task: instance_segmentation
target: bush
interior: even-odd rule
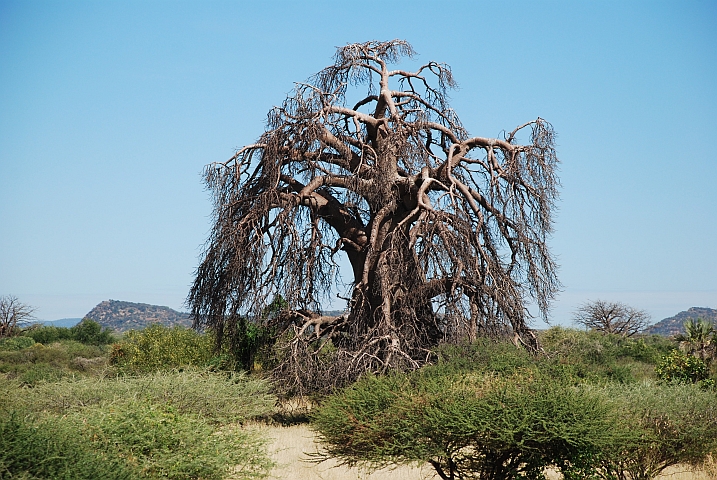
[[[45,363],[40,363],[38,364],[26,364],[16,369],[12,372],[11,376],[23,384],[30,386],[34,386],[42,382],[52,382],[57,381],[70,374],[70,373],[54,367]]]
[[[33,346],[36,342],[31,338],[19,336],[15,337],[11,337],[0,339],[0,350],[15,351],[24,349]]]
[[[272,464],[264,452],[264,441],[255,434],[241,430],[237,425],[216,430],[204,419],[197,415],[177,412],[171,405],[154,404],[146,401],[135,401],[119,404],[110,409],[92,407],[61,418],[46,417],[38,421],[23,420],[16,414],[0,418],[0,478],[77,479],[133,479],[138,478],[203,479],[210,480],[228,478],[250,479],[265,478]]]
[[[657,336],[632,337],[626,338],[594,331],[587,331],[558,327],[554,327],[540,333],[540,340],[547,354],[552,360],[553,374],[566,378],[578,383],[601,383],[610,382],[629,383],[638,382],[655,378],[654,367],[667,352],[674,348],[673,344],[667,339]]]
[[[338,457],[343,463],[378,468],[395,464],[430,463],[442,478],[477,478],[486,479],[543,478],[545,467],[555,466],[569,476],[578,469],[583,475],[593,465],[587,459],[597,458],[607,443],[615,442],[615,417],[604,397],[595,392],[571,387],[531,371],[504,377],[487,374],[452,374],[443,369],[425,368],[413,374],[378,378],[367,377],[342,392],[327,399],[311,420],[326,449],[326,455]]]
[[[134,472],[131,478],[215,479],[226,478],[254,479],[266,476],[271,465],[264,448],[264,441],[256,435],[241,429],[240,422],[271,414],[276,398],[269,394],[266,382],[239,374],[183,371],[158,373],[141,377],[98,378],[81,377],[52,383],[42,382],[31,388],[21,387],[17,382],[6,380],[0,382],[0,418],[6,418],[11,411],[22,412],[23,418],[38,418],[37,423],[49,422],[70,437],[84,440],[85,447],[101,457],[118,461]]]
[[[472,344],[456,345],[443,345],[436,350],[437,360],[437,365],[430,368],[435,372],[453,373],[472,372],[481,372],[503,374],[511,374],[517,370],[534,369],[538,367],[537,358],[529,354],[525,349],[517,347],[511,343],[504,341],[497,341],[485,338],[481,338]]]
[[[0,389],[0,410],[21,409],[28,412],[47,412],[61,416],[93,406],[113,408],[122,403],[145,400],[158,404],[169,404],[179,412],[196,414],[214,423],[233,422],[242,422],[270,414],[276,399],[269,392],[269,385],[264,381],[244,375],[193,371],[177,372],[157,372],[147,376],[108,378],[79,377],[52,383],[46,382],[38,384],[31,388],[19,388],[18,382],[6,381],[6,386]]]
[[[654,478],[670,466],[684,464],[700,467],[717,451],[717,404],[714,393],[704,391],[693,385],[658,385],[646,383],[627,387],[616,385],[606,387],[605,392],[616,401],[624,421],[637,435],[623,438],[608,447],[602,463],[601,478],[611,480],[615,478],[648,479]]]
[[[55,381],[66,376],[81,375],[100,375],[104,372],[107,361],[106,346],[85,345],[72,340],[66,340],[48,345],[36,343],[30,347],[15,351],[6,351],[0,350],[0,372],[17,379],[29,385],[34,385],[42,381]],[[27,339],[32,342],[31,338]]]
[[[85,318],[79,323],[69,329],[71,333],[71,338],[84,344],[97,345],[105,345],[114,343],[117,340],[110,329],[102,328],[99,323],[91,319]]]
[[[140,400],[115,405],[109,411],[96,407],[82,410],[81,414],[74,417],[81,429],[85,430],[85,436],[96,439],[99,448],[106,452],[114,452],[141,471],[143,477],[151,478],[192,479],[199,478],[209,480],[226,478],[230,473],[239,474],[239,479],[264,478],[272,464],[264,453],[264,442],[257,436],[242,430],[237,426],[215,429],[201,416],[191,413],[181,413],[171,405],[161,404]]]
[[[674,348],[674,342],[669,338],[659,335],[647,335],[630,338],[626,341],[621,342],[620,356],[627,357],[653,365],[657,365],[661,360],[663,356],[671,352]]]
[[[673,349],[673,344],[667,339],[649,337],[625,338],[601,333],[555,327],[541,333],[540,338],[546,354],[534,356],[509,342],[480,339],[470,345],[445,345],[437,349],[438,365],[444,368],[457,371],[475,371],[509,374],[517,370],[532,369],[576,385],[587,383],[597,384],[611,382],[632,383],[655,378],[654,367],[668,347]]]
[[[21,332],[22,336],[32,338],[36,343],[49,344],[60,341],[69,340],[74,340],[81,343],[89,345],[107,345],[116,342],[117,340],[112,331],[106,328],[102,328],[100,324],[93,320],[85,318],[81,322],[70,328],[51,326],[53,325],[33,325]]]
[[[697,383],[708,379],[709,374],[709,370],[706,363],[702,360],[694,356],[686,354],[676,349],[669,354],[663,357],[661,361],[655,369],[657,376],[661,381],[676,383]]]
[[[631,381],[629,385],[605,380],[605,376],[595,376],[596,383],[577,381],[560,368],[561,357],[531,357],[509,345],[490,342],[481,342],[477,345],[439,349],[439,364],[408,374],[364,378],[351,387],[326,399],[314,415],[312,424],[325,446],[324,456],[336,456],[343,463],[377,468],[399,464],[429,462],[443,478],[474,478],[489,479],[542,478],[545,467],[551,466],[561,472],[566,480],[596,478],[607,480],[651,479],[675,464],[702,465],[717,451],[717,402],[713,393],[691,385]],[[590,343],[595,340],[589,336],[573,336],[568,332],[567,338]],[[569,352],[571,358],[579,358],[576,352]]]
[[[231,322],[224,333],[224,337],[229,341],[224,342],[224,354],[233,360],[236,366],[247,371],[255,370],[255,366],[267,367],[261,363],[267,363],[269,354],[264,350],[269,350],[274,336],[273,330],[265,326],[249,321],[245,317],[241,317],[237,322]]]
[[[194,330],[178,326],[171,328],[159,324],[155,324],[142,330],[134,330],[127,332],[121,342],[114,344],[110,355],[110,362],[122,373],[136,374],[151,372],[159,370],[167,370],[189,366],[206,366],[213,357],[213,339],[208,335],[199,334]]]
[[[15,413],[0,416],[0,480],[5,478],[86,480],[107,479],[136,479],[136,474],[122,462],[107,455],[96,452],[88,441],[80,436],[64,422],[50,419],[40,422],[34,422]]]
[[[266,326],[266,319],[275,319],[280,313],[288,308],[288,302],[280,295],[276,295],[270,304],[264,308],[258,321],[253,321],[244,316],[238,316],[225,323],[221,332],[213,331],[214,338],[221,337],[221,356],[214,362],[224,368],[250,370],[271,368],[275,362],[273,357],[272,348],[275,343],[277,334],[274,328]]]
[[[72,339],[72,333],[69,328],[46,325],[41,325],[37,324],[30,327],[22,332],[23,337],[27,337],[32,338],[35,342],[44,344],[46,345],[63,340],[67,340]]]

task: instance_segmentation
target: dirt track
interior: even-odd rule
[[[278,464],[271,472],[272,478],[286,480],[416,480],[437,478],[430,467],[420,468],[401,467],[393,470],[383,470],[371,473],[358,469],[349,468],[344,466],[337,467],[335,461],[328,461],[318,464],[311,461],[309,454],[317,451],[317,445],[314,440],[314,433],[305,425],[297,425],[288,427],[271,427],[261,426],[257,427],[272,439],[269,445],[269,450],[272,457]]]

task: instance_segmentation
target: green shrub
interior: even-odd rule
[[[37,364],[27,364],[15,370],[13,377],[23,384],[30,386],[36,385],[42,382],[53,382],[59,380],[64,377],[70,375],[69,373],[44,363]]]
[[[622,438],[608,446],[602,461],[601,478],[607,480],[628,478],[633,479],[653,479],[669,467],[680,464],[698,466],[704,463],[711,453],[717,452],[717,403],[714,393],[701,390],[696,385],[658,385],[645,383],[628,386],[612,385],[604,387],[604,391],[616,402],[625,423],[636,435]]]
[[[58,366],[69,365],[75,357],[93,358],[107,355],[108,350],[107,346],[86,345],[73,340],[66,340],[46,345],[38,343],[16,355],[15,362],[48,363]]]
[[[540,333],[540,340],[547,354],[552,360],[553,375],[560,376],[578,383],[597,383],[612,382],[629,383],[638,382],[655,378],[655,366],[665,354],[675,347],[670,340],[657,336],[634,337],[626,338],[594,331],[587,331],[558,327],[554,327]]]
[[[148,376],[105,378],[79,377],[51,383],[41,382],[31,388],[21,386],[17,381],[0,380],[0,418],[6,418],[13,411],[22,412],[23,417],[59,425],[70,437],[84,439],[86,447],[102,457],[119,461],[134,472],[132,478],[214,479],[225,478],[255,479],[265,477],[271,465],[260,437],[240,428],[242,422],[271,414],[276,399],[268,393],[269,387],[266,382],[243,374],[216,373],[184,370],[180,372],[157,372]]]
[[[449,370],[462,371],[487,372],[502,374],[509,374],[518,370],[538,370],[551,377],[558,378],[573,384],[615,382],[630,383],[646,379],[654,378],[654,365],[637,358],[652,358],[657,349],[642,339],[621,338],[600,333],[555,327],[541,334],[541,338],[544,342],[545,354],[534,356],[509,342],[480,339],[471,345],[443,346],[436,350],[439,367]]]
[[[91,319],[85,318],[78,324],[70,328],[71,338],[76,341],[86,344],[93,345],[105,345],[114,343],[117,340],[110,329],[102,328],[99,323]]]
[[[115,405],[108,410],[96,407],[84,409],[75,418],[88,437],[94,439],[103,451],[114,452],[129,464],[137,467],[145,478],[195,479],[199,478],[209,480],[226,478],[230,473],[241,479],[264,478],[272,465],[264,452],[264,442],[259,437],[234,426],[216,430],[204,418],[192,413],[180,413],[174,406],[139,400]]]
[[[701,390],[698,386],[673,383],[636,382],[632,377],[629,384],[609,379],[606,372],[623,361],[631,362],[625,375],[632,376],[636,364],[651,365],[619,353],[624,345],[606,345],[613,352],[617,352],[618,361],[601,349],[604,344],[590,335],[580,336],[568,331],[559,341],[593,346],[585,361],[594,381],[576,381],[565,360],[581,362],[579,354],[571,348],[558,355],[530,357],[506,344],[479,342],[473,346],[445,347],[438,351],[439,363],[411,373],[364,378],[349,388],[325,399],[313,416],[312,423],[325,446],[325,456],[336,456],[343,463],[374,468],[400,464],[428,462],[445,478],[543,478],[543,469],[549,466],[560,471],[566,480],[597,478],[606,480],[651,479],[675,464],[700,465],[717,451],[717,403],[714,392]],[[651,346],[637,342],[630,346],[641,356]]]
[[[33,346],[36,341],[31,338],[20,336],[14,336],[16,337],[11,337],[0,339],[0,350],[15,351],[24,349]]]
[[[36,343],[48,344],[64,340],[72,339],[72,333],[69,328],[37,324],[28,328],[22,332],[22,336],[32,338]]]
[[[674,342],[669,338],[659,335],[647,335],[628,338],[621,342],[619,354],[622,357],[626,357],[653,365],[657,365],[661,360],[663,356],[671,352],[674,348]]]
[[[155,324],[142,330],[134,330],[127,332],[121,342],[114,344],[110,356],[110,361],[120,372],[134,374],[145,373],[160,370],[166,370],[189,366],[206,366],[213,357],[213,341],[211,336],[198,333],[194,330],[178,326],[171,328],[159,324]]]
[[[91,358],[102,357],[107,357],[110,350],[109,345],[98,345],[81,343],[81,342],[73,340],[65,340],[48,346],[48,347],[57,348],[63,350],[67,356],[69,358],[73,359],[77,357]]]
[[[457,373],[464,372],[485,372],[503,374],[511,374],[517,370],[532,369],[537,368],[537,359],[529,354],[525,349],[517,347],[509,342],[481,338],[472,344],[454,345],[443,345],[436,350],[437,360],[437,365],[431,368],[434,372],[441,371],[447,373],[453,372]]]
[[[194,413],[214,423],[231,422],[241,422],[268,415],[277,399],[270,394],[267,382],[241,374],[216,373],[186,370],[181,372],[157,372],[150,375],[135,377],[100,378],[84,377],[67,378],[55,383],[40,383],[31,388],[23,388],[15,381],[6,381],[6,387],[0,389],[0,412],[12,409],[21,409],[28,412],[49,412],[56,415],[65,415],[92,406],[111,408],[123,403],[144,400],[159,404],[168,404],[181,413]]]
[[[569,476],[579,469],[583,474],[593,467],[588,459],[597,458],[604,447],[624,431],[614,431],[615,415],[605,397],[594,391],[571,387],[529,371],[514,375],[498,376],[485,373],[455,374],[439,368],[426,367],[412,374],[383,377],[367,377],[324,402],[312,418],[312,426],[319,434],[328,455],[339,458],[342,463],[378,468],[397,464],[430,463],[442,478],[473,478],[490,479],[543,478],[545,468],[553,465]]]
[[[266,477],[272,464],[265,452],[265,441],[254,433],[245,431],[236,425],[216,429],[198,415],[178,412],[170,405],[155,404],[145,401],[134,401],[114,405],[110,408],[89,407],[62,417],[44,417],[34,421],[16,414],[0,417],[0,478],[85,479],[132,479],[137,478],[204,479],[208,480],[228,478],[253,479]]]
[[[109,480],[132,479],[137,475],[121,461],[108,455],[96,452],[89,441],[81,436],[65,422],[54,419],[46,419],[40,422],[32,421],[15,413],[0,416],[0,479],[21,478],[29,479],[88,480],[105,479]]]
[[[54,381],[67,376],[80,375],[103,375],[107,361],[107,346],[86,345],[72,340],[65,340],[48,345],[36,344],[18,351],[0,351],[0,372],[13,378],[17,378],[29,385],[33,385],[41,381]]]
[[[706,363],[702,360],[694,356],[686,354],[676,349],[662,358],[662,360],[655,369],[658,378],[663,381],[675,383],[697,383],[708,379],[709,374],[709,370]]]
[[[223,350],[225,354],[231,358],[239,368],[248,371],[254,370],[257,362],[260,364],[267,362],[267,355],[263,350],[268,348],[274,336],[271,329],[250,321],[242,316],[238,321],[229,323],[231,329],[224,333],[225,338]],[[260,365],[264,367],[267,365]]]
[[[592,330],[587,331],[570,328],[558,327],[553,327],[540,333],[540,340],[545,350],[551,353],[560,354],[567,356],[581,355],[587,361],[594,363],[603,363],[616,356],[618,351],[618,343],[621,337],[606,334]]]
[[[107,345],[113,343],[117,340],[112,331],[106,328],[102,328],[100,324],[93,320],[86,318],[71,328],[51,326],[53,325],[33,325],[22,331],[21,336],[32,338],[36,343],[48,344],[65,340],[73,340],[84,344],[93,345]]]

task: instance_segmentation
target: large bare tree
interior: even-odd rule
[[[527,303],[533,301],[544,315],[558,286],[555,264],[546,243],[552,224],[551,215],[557,195],[556,153],[552,126],[540,117],[496,138],[470,136],[448,103],[447,90],[455,86],[449,66],[431,61],[412,71],[390,68],[402,58],[415,55],[411,45],[404,41],[354,43],[337,49],[334,63],[294,89],[282,105],[269,112],[267,128],[256,143],[241,148],[227,161],[207,166],[205,180],[214,197],[214,224],[188,299],[197,326],[215,329],[220,344],[240,316],[257,319],[269,300],[280,294],[290,307],[274,321],[287,350],[276,372],[298,388],[327,380],[337,384],[366,370],[379,371],[394,367],[413,368],[425,362],[430,348],[444,340],[507,333],[517,341],[536,349],[536,341],[527,325]],[[352,269],[347,312],[337,317],[321,316],[321,303],[336,284],[340,251],[347,257]]]

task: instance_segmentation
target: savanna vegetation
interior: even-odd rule
[[[701,468],[717,450],[717,395],[709,378],[693,374],[694,362],[680,363],[673,360],[679,352],[674,341],[659,337],[631,337],[559,328],[553,328],[539,335],[546,353],[534,357],[508,342],[484,340],[468,345],[439,347],[437,363],[412,372],[380,376],[368,375],[341,392],[325,399],[313,417],[313,425],[325,445],[324,458],[336,457],[348,465],[361,465],[369,469],[402,464],[431,464],[441,479],[543,479],[548,469],[559,472],[567,479],[652,479],[676,464]],[[665,365],[670,365],[670,372],[681,371],[681,375],[665,375]]]
[[[112,479],[163,478],[182,479],[265,478],[272,464],[264,448],[265,439],[242,427],[244,423],[272,415],[275,402],[267,381],[243,373],[220,368],[212,352],[213,341],[209,336],[184,328],[169,328],[158,325],[117,338],[93,321],[85,320],[72,329],[43,326],[30,327],[0,342],[0,478],[51,479]]]
[[[715,391],[715,331],[709,324],[694,322],[678,340],[640,334],[649,316],[626,305],[598,301],[581,306],[575,319],[587,331],[555,327],[541,333],[528,328],[528,304],[532,302],[545,318],[559,285],[554,258],[547,247],[558,190],[555,134],[550,124],[539,117],[495,138],[470,136],[449,104],[448,90],[456,85],[449,66],[430,61],[409,72],[391,65],[415,54],[409,43],[395,40],[347,45],[338,49],[333,63],[294,90],[284,102],[270,112],[265,133],[226,161],[207,166],[205,180],[214,200],[213,227],[187,300],[196,330],[158,325],[116,337],[88,319],[71,329],[24,326],[33,311],[12,297],[0,298],[0,478],[33,479],[210,479],[267,477],[272,465],[260,436],[242,425],[275,415],[278,402],[309,399],[307,418],[324,447],[317,457],[369,469],[402,465],[430,465],[440,479],[543,479],[549,471],[566,479],[639,480],[655,478],[669,467],[704,468],[717,453],[717,395]],[[346,255],[352,271],[345,314],[323,315],[320,303],[338,282],[335,255]]]
[[[672,465],[701,468],[717,450],[717,398],[714,388],[714,365],[690,353],[683,340],[652,336],[622,336],[601,332],[554,327],[538,335],[544,352],[536,356],[508,341],[483,338],[467,345],[445,344],[433,350],[433,363],[408,373],[368,374],[334,395],[315,395],[309,422],[323,444],[322,457],[369,469],[389,466],[430,464],[441,479],[472,478],[486,479],[543,478],[546,471],[559,472],[564,478],[627,479],[653,479]],[[246,350],[215,352],[213,334],[157,325],[116,338],[88,320],[71,329],[31,326],[0,342],[0,478],[177,478],[264,478],[273,466],[265,447],[266,440],[243,426],[247,421],[268,420],[278,412],[272,386],[258,362],[249,373],[241,358]],[[263,361],[271,363],[271,344],[256,344],[258,332],[249,332],[244,342]]]

